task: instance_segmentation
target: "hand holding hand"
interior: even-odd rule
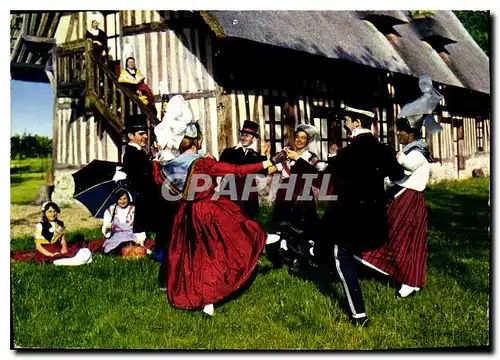
[[[286,160],[287,156],[286,150],[284,149],[282,150],[276,154],[270,159],[273,164],[275,165],[282,162]]]
[[[287,148],[286,151],[286,153],[289,159],[294,161],[298,161],[296,160],[301,156],[295,151],[291,150]]]
[[[266,141],[264,145],[263,143],[262,150],[262,154],[268,158],[270,158],[270,155],[271,145],[269,141]]]

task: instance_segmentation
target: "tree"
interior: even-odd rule
[[[16,134],[11,137],[11,158],[14,158],[18,156],[21,158],[30,157],[47,157],[51,155],[52,151],[52,139],[44,136],[34,135],[23,133],[22,135]]]
[[[489,11],[453,11],[457,17],[462,23],[466,29],[472,37],[485,53],[489,56],[489,27],[490,15]]]

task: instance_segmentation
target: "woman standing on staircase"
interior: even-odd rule
[[[105,63],[107,60],[107,54],[108,50],[107,41],[107,37],[106,33],[102,30],[98,28],[99,22],[94,18],[91,23],[91,28],[87,30],[86,39],[92,39],[94,52],[96,57]]]
[[[155,101],[153,93],[149,86],[145,84],[145,77],[142,72],[136,68],[135,58],[129,56],[126,60],[126,67],[121,72],[118,81],[121,83],[126,85],[132,92],[136,93],[142,102],[150,108],[152,112],[156,115]]]

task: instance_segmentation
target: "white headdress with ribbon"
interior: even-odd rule
[[[314,126],[309,124],[301,124],[297,126],[296,131],[302,131],[306,132],[309,136],[309,138],[307,148],[309,151],[315,154],[319,154],[318,142],[319,138],[319,133],[318,129]]]
[[[179,146],[185,136],[195,138],[198,136],[193,115],[185,99],[180,95],[175,95],[168,103],[167,108],[161,123],[156,126],[154,130],[158,144],[163,148],[167,147],[169,150],[164,150],[162,156],[170,158],[170,159],[179,155]]]
[[[97,36],[99,32],[99,30],[97,29],[93,29],[92,26],[92,24],[95,20],[99,25],[100,23],[100,19],[96,16],[98,15],[95,15],[90,18],[90,23],[88,23],[88,30],[92,35]]]
[[[46,206],[50,201],[47,201],[43,203],[42,206],[42,211],[44,211]]]
[[[427,131],[431,133],[442,129],[441,125],[435,121],[434,117],[432,114],[435,108],[444,97],[433,87],[431,78],[427,75],[422,75],[419,79],[419,86],[422,93],[422,96],[410,103],[403,106],[398,116],[407,118],[412,128],[419,128],[425,124]]]

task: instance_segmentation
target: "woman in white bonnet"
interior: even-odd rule
[[[238,205],[226,198],[214,196],[216,183],[215,178],[229,174],[239,177],[258,172],[273,165],[270,160],[254,164],[238,166],[216,161],[212,156],[203,157],[197,152],[202,148],[203,137],[198,124],[192,120],[192,115],[187,104],[181,96],[174,96],[169,103],[163,120],[154,130],[161,150],[158,161],[154,162],[155,177],[158,184],[164,183],[162,190],[165,198],[175,194],[179,205],[174,222],[168,253],[166,271],[168,299],[172,306],[183,309],[202,309],[206,315],[214,315],[214,304],[236,291],[249,279],[257,263],[266,243],[266,234],[259,223],[246,217]],[[196,179],[200,176],[211,179],[211,183],[205,190],[193,191],[194,187],[203,185],[206,179]]]
[[[97,58],[103,61],[107,61],[107,54],[108,48],[107,41],[107,37],[106,33],[102,30],[98,28],[99,23],[96,17],[91,20],[91,27],[87,31],[86,35],[86,39],[92,40],[94,48],[94,52]]]

